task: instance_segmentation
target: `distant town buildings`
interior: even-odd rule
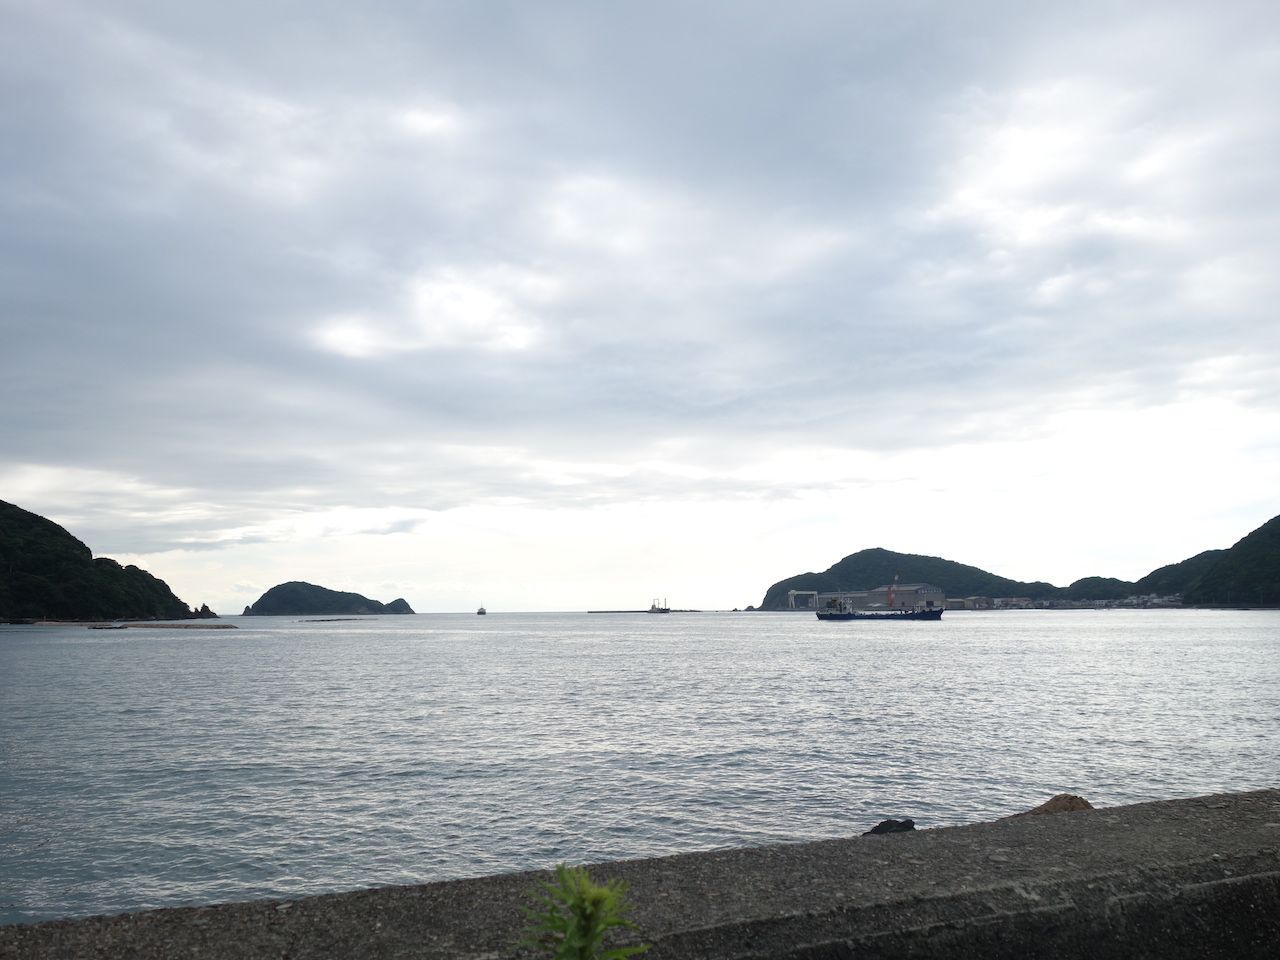
[[[893,591],[893,607],[910,610],[942,607],[947,610],[1074,609],[1134,609],[1175,608],[1183,606],[1181,594],[1161,596],[1155,594],[1136,595],[1121,599],[1091,600],[1040,600],[1024,597],[983,597],[947,598],[942,588],[929,584],[903,584],[895,587],[887,585],[872,590],[825,592],[788,590],[788,608],[805,610],[838,607],[844,609],[863,610],[889,606],[889,590]]]
[[[1175,608],[1183,606],[1180,594],[1161,597],[1152,593],[1151,595],[1136,595],[1121,599],[1091,600],[1035,600],[1023,597],[991,598],[987,597],[948,598],[945,609],[952,610],[1060,609],[1093,609],[1126,608],[1132,609]]]

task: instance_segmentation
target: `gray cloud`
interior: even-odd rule
[[[563,504],[681,495],[772,496],[780,491],[716,474],[788,443],[878,449],[963,440],[998,425],[1014,437],[1082,398],[1134,408],[1231,388],[1243,402],[1274,409],[1277,177],[1275,10],[1264,4],[1075,5],[977,4],[412,4],[92,4],[9,3],[0,47],[0,298],[4,463],[102,471],[212,505],[198,515],[157,521],[136,547],[321,504],[443,507],[507,497]],[[529,461],[642,461],[679,439],[682,460],[715,476],[698,481],[636,469],[623,480],[588,475],[570,494],[530,472]]]

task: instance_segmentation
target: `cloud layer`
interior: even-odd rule
[[[1259,3],[1102,5],[886,3],[409,4],[85,3],[17,0],[0,7],[0,312],[1,496],[82,524],[102,552],[230,549],[310,514],[388,510],[387,534],[452,509],[588,510],[645,503],[754,503],[764,512],[813,496],[863,516],[879,501],[858,499],[909,460],[924,487],[945,487],[969,449],[989,452],[990,493],[1037,442],[1087,449],[1079,423],[1111,445],[1155,411],[1181,411],[1189,430],[1216,429],[1206,410],[1234,422],[1220,502],[1188,508],[1220,519],[1219,547],[1280,509],[1239,474],[1275,477],[1279,170],[1273,90],[1280,88],[1280,10]],[[1109,484],[1078,486],[1080,503],[1046,504],[1049,489],[1029,477],[1007,495],[1020,510],[1090,511]],[[1139,473],[1138,488],[1177,482],[1178,472],[1121,456],[1114,468]],[[838,541],[814,566],[873,543]]]

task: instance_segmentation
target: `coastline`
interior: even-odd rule
[[[38,626],[84,627],[91,629],[115,629],[138,628],[161,629],[238,629],[237,625],[228,623],[190,622],[186,620],[173,622],[163,621],[106,620],[90,621],[37,620],[28,621],[7,621],[5,625],[22,626]]]
[[[647,958],[694,958],[1009,957],[1274,957],[1280,955],[1280,789],[1265,789],[899,833],[607,863],[591,867],[594,878],[627,881],[638,931],[630,941],[653,944]],[[420,958],[424,960],[487,960],[528,955],[511,947],[523,929],[529,889],[549,874],[542,871],[330,894],[285,901],[269,900],[0,926],[0,959],[27,960],[127,957],[280,958]]]

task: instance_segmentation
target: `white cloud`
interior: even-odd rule
[[[316,330],[316,341],[322,348],[351,357],[366,358],[394,353],[461,347],[489,350],[524,350],[536,343],[541,332],[536,310],[555,298],[556,282],[536,273],[498,267],[471,271],[448,269],[412,277],[402,295],[402,313],[388,317],[355,314],[329,318]]]
[[[703,290],[721,284],[756,286],[795,278],[846,250],[851,239],[848,230],[832,223],[780,218],[771,211],[727,206],[727,198],[717,198],[713,192],[700,196],[681,189],[625,180],[615,176],[585,175],[567,178],[552,185],[538,210],[549,240],[617,261],[617,269],[640,271],[639,275],[609,274],[610,281],[627,285],[653,284],[655,280]]]
[[[461,135],[467,127],[464,118],[456,109],[445,107],[413,107],[394,112],[392,116],[394,125],[410,137],[430,140],[453,139]]]
[[[1152,117],[1152,106],[1138,89],[1125,89],[1117,80],[1068,76],[996,96],[971,94],[969,108],[955,120],[966,149],[946,197],[924,215],[930,221],[968,224],[990,243],[1001,248],[1035,248],[1100,237],[1156,242],[1185,240],[1195,232],[1194,196],[1178,199],[1175,187],[1195,178],[1188,166],[1204,163],[1205,145],[1216,134],[1195,126],[1189,131],[1172,130]]]

